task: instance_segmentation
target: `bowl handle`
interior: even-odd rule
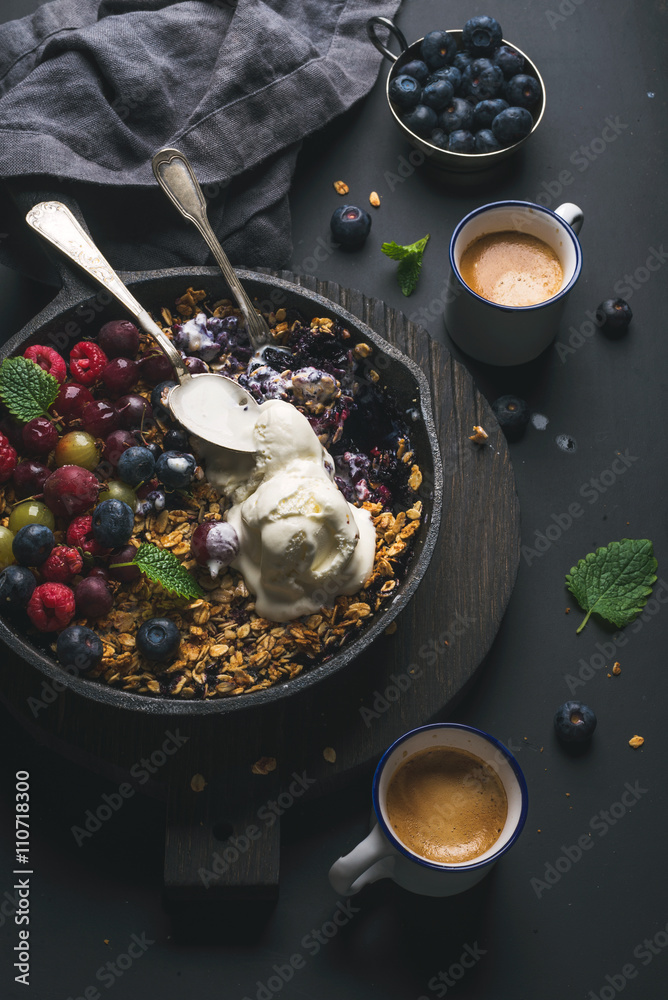
[[[368,37],[380,53],[391,62],[395,62],[398,57],[390,51],[387,47],[378,37],[376,33],[376,26],[379,25],[388,29],[397,40],[401,46],[402,54],[408,50],[408,43],[404,35],[401,31],[389,18],[382,16],[374,16],[368,19],[366,26]]]

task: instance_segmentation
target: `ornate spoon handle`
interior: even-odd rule
[[[26,220],[31,227],[115,296],[135,318],[144,331],[153,337],[170,360],[181,382],[191,377],[178,351],[124,284],[67,207],[56,200],[37,204],[27,213]]]
[[[204,195],[188,160],[178,149],[164,148],[154,155],[152,163],[155,176],[158,182],[180,213],[196,226],[215,258],[244,316],[252,346],[256,351],[271,340],[270,331],[264,319],[255,309],[214,232],[208,220]]]

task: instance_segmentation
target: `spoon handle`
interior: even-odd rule
[[[225,278],[245,318],[251,344],[256,350],[271,340],[269,329],[262,316],[258,314],[236,274],[210,224],[207,216],[206,201],[191,165],[185,155],[175,148],[164,148],[157,152],[152,160],[153,171],[158,182],[175,206],[184,217],[196,226],[211,251]]]
[[[30,226],[118,299],[135,318],[144,331],[156,340],[174,367],[181,383],[191,377],[179,353],[168,338],[134,297],[66,206],[56,201],[38,203],[27,213],[26,220]]]

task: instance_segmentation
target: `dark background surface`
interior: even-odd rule
[[[186,940],[160,906],[165,804],[137,795],[79,848],[70,829],[118,786],[43,750],[2,710],[0,784],[0,896],[12,890],[15,771],[30,770],[32,807],[31,986],[15,985],[12,963],[18,928],[0,905],[0,994],[54,1000],[84,996],[88,986],[130,1000],[144,996],[225,998],[417,998],[441,996],[511,1000],[611,997],[662,999],[668,975],[665,760],[667,539],[665,509],[666,431],[665,264],[651,273],[644,262],[667,241],[665,188],[666,6],[616,2],[504,3],[485,8],[502,22],[505,36],[533,57],[547,86],[547,111],[540,130],[503,176],[472,188],[436,181],[421,168],[400,180],[410,149],[391,125],[383,94],[387,63],[369,99],[304,146],[293,191],[294,253],[289,266],[360,289],[406,312],[446,344],[440,314],[450,231],[477,204],[508,197],[538,200],[552,208],[571,200],[584,210],[582,277],[570,297],[558,344],[531,365],[505,370],[465,362],[487,398],[516,391],[544,420],[511,449],[522,513],[523,558],[508,612],[477,682],[451,718],[490,731],[516,752],[529,784],[531,812],[521,841],[482,884],[463,896],[437,900],[413,896],[386,882],[354,896],[346,924],[316,950],[314,933],[330,921],[339,903],[326,878],[329,865],[367,833],[370,773],[325,798],[294,805],[282,818],[281,895],[273,912],[252,930],[209,922],[210,933]],[[595,619],[577,636],[580,615],[563,584],[565,572],[590,550],[622,537],[653,539],[660,580],[643,616],[620,635]],[[317,252],[338,199],[331,182],[341,178],[351,186],[348,201],[363,205],[374,188],[383,198],[365,249],[354,255]],[[571,758],[557,745],[551,728],[554,709],[573,694],[595,707],[600,722],[588,754]],[[0,271],[4,338],[19,329],[53,294],[6,270]],[[475,8],[417,0],[405,4],[397,21],[410,41],[437,27],[459,28]],[[404,300],[380,242],[411,242],[431,232],[418,291]],[[635,316],[628,337],[611,343],[587,325],[587,312],[624,286]],[[133,934],[151,943],[121,976],[97,971],[127,951]],[[37,3],[4,0],[2,19],[29,14]],[[277,972],[299,953],[304,963],[282,987]],[[589,834],[594,845],[578,859],[570,847]],[[610,117],[620,133],[613,142],[599,141]],[[620,805],[627,783],[637,790],[633,808]],[[457,964],[466,947],[478,957],[472,969]],[[569,527],[565,514],[575,502],[583,512]],[[627,743],[636,732],[646,740],[636,752]],[[628,456],[624,472],[611,471],[618,455]],[[622,664],[620,677],[607,677],[615,658]],[[573,689],[566,676],[589,678]],[[559,448],[559,434],[571,439],[571,448]]]

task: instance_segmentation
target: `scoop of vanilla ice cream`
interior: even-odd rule
[[[287,621],[318,610],[339,595],[358,592],[373,569],[376,533],[369,513],[347,502],[333,481],[334,463],[315,435],[306,417],[287,401],[270,400],[262,404],[254,432],[257,447],[252,470],[245,469],[241,478],[233,455],[208,444],[203,447],[208,477],[214,486],[229,494],[234,502],[226,517],[239,536],[240,552],[232,565],[241,572],[249,588],[256,596],[256,613],[272,621]]]

